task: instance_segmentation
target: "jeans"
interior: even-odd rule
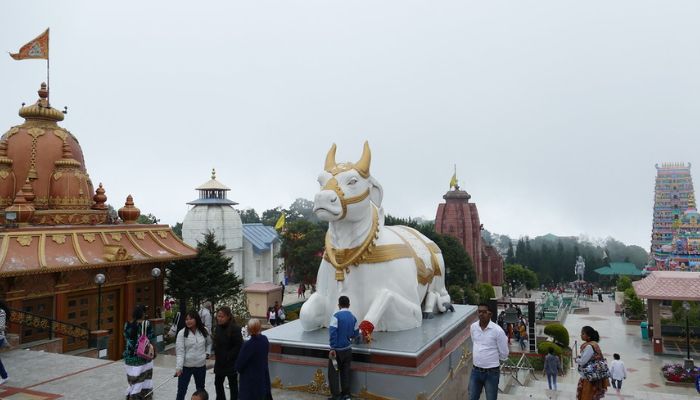
[[[469,385],[469,400],[479,400],[482,390],[485,389],[487,400],[496,400],[498,393],[498,387],[500,376],[500,370],[497,368],[486,372],[477,370],[475,366],[472,370]]]
[[[546,374],[547,378],[548,384],[550,390],[552,389],[556,390],[557,388],[557,374],[552,374],[548,373]]]
[[[338,371],[336,371],[332,364],[332,362],[329,358],[328,365],[329,386],[332,396],[335,398],[349,396],[351,395],[351,390],[350,386],[351,380],[351,371],[352,349],[347,349],[349,350],[336,351],[336,358],[338,366]],[[340,377],[340,386],[338,381]]]
[[[0,361],[0,378],[5,379],[9,378],[8,377],[8,375],[1,360]],[[1,338],[0,341],[0,348],[4,347],[6,343],[6,339],[5,338]]]
[[[617,389],[621,389],[622,384],[622,380],[616,380],[611,378],[611,381],[613,388]]]
[[[230,374],[215,374],[215,380],[216,400],[226,400],[224,385],[225,378],[228,378],[229,388],[230,392],[230,396],[229,400],[238,400],[238,379],[237,374],[238,373],[234,372]]]
[[[184,400],[192,375],[195,381],[196,390],[205,390],[205,384],[206,366],[201,367],[183,367],[182,372],[178,379],[178,388],[177,393],[176,400]]]

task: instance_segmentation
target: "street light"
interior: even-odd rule
[[[683,301],[683,307],[685,311],[686,321],[686,339],[687,353],[687,357],[685,363],[686,368],[692,368],[693,362],[690,356],[690,350],[689,339],[690,335],[689,326],[689,317],[690,305],[688,301]]]
[[[153,318],[157,318],[156,312],[157,308],[158,301],[157,300],[157,282],[158,278],[161,274],[161,269],[157,268],[159,267],[154,267],[151,272],[152,277],[153,275],[154,281],[153,295],[154,299]]]
[[[98,303],[97,312],[98,310],[97,317],[97,330],[100,330],[101,320],[101,289],[103,284],[105,283],[106,279],[105,275],[101,273],[99,273],[95,275],[94,281],[98,286]]]

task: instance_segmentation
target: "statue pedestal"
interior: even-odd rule
[[[466,398],[469,375],[472,365],[469,325],[477,319],[476,306],[454,304],[455,312],[437,315],[432,319],[423,320],[421,327],[399,332],[373,332],[373,343],[353,345],[352,382],[353,397],[368,399],[431,399],[438,398],[451,399]],[[308,332],[302,330],[299,320],[287,323],[264,332],[270,342],[269,366],[273,387],[288,390],[330,395],[327,384],[328,350],[328,330],[324,329]]]

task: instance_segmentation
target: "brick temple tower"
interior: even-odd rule
[[[481,237],[482,224],[480,222],[477,206],[473,203],[469,203],[470,195],[465,191],[460,189],[455,175],[452,179],[450,190],[443,196],[445,202],[438,205],[435,223],[435,229],[437,233],[450,235],[458,239],[472,259],[479,282],[490,283],[495,286],[501,286],[503,279],[503,260],[494,247],[484,243]]]

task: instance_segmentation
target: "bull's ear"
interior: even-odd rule
[[[326,159],[324,168],[327,172],[331,173],[334,168],[335,168],[336,164],[335,158],[336,152],[336,145],[337,144],[333,143],[329,151],[328,151]]]
[[[367,141],[365,141],[362,155],[359,161],[355,164],[355,168],[362,177],[366,178],[370,176],[371,152]]]
[[[383,195],[383,191],[382,187],[377,180],[373,177],[369,177],[369,182],[371,186],[370,189],[370,199],[374,205],[380,208],[382,203]]]

